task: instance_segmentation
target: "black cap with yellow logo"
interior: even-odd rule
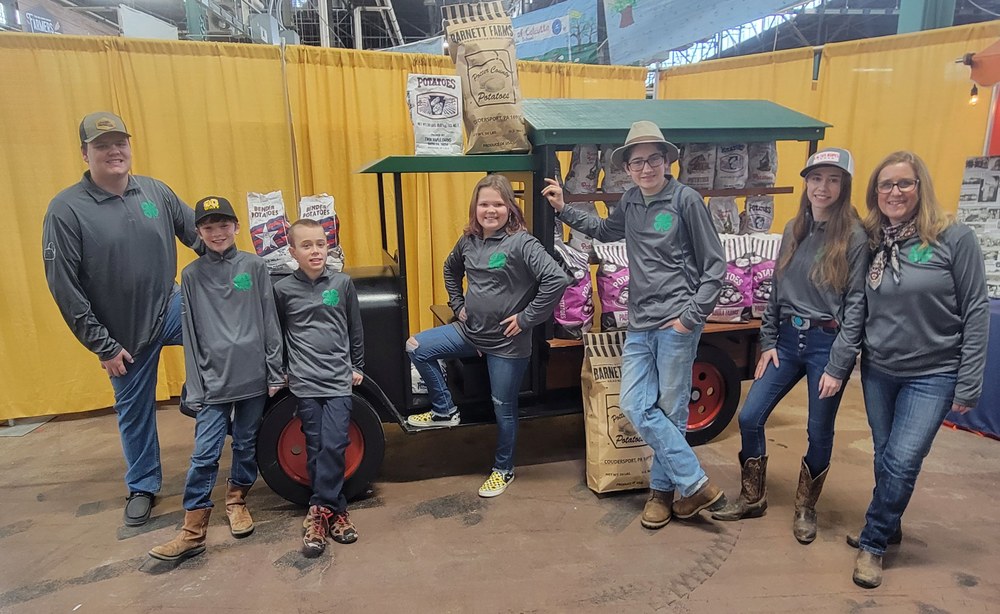
[[[197,201],[195,208],[195,223],[197,224],[205,218],[214,215],[226,216],[238,221],[238,218],[231,203],[226,198],[218,196],[209,196]]]

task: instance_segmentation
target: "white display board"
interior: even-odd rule
[[[977,234],[984,256],[989,294],[990,298],[1000,298],[1000,156],[993,157],[975,157],[967,159],[959,200],[958,220],[973,229]]]
[[[178,40],[178,28],[172,24],[148,14],[125,5],[118,5],[118,21],[123,36],[137,38],[174,40]]]

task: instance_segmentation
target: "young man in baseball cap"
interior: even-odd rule
[[[268,271],[263,258],[237,249],[234,242],[239,228],[238,219],[230,201],[217,195],[200,199],[194,208],[198,234],[207,247],[206,253],[182,270],[183,323],[186,379],[184,404],[196,411],[195,446],[182,500],[185,511],[183,529],[173,540],[153,548],[148,554],[157,559],[171,561],[192,557],[205,551],[206,531],[213,505],[211,497],[227,432],[232,434],[232,461],[226,496],[226,512],[233,537],[245,537],[255,530],[244,499],[257,477],[255,445],[265,402],[285,384],[282,363],[282,338]]]

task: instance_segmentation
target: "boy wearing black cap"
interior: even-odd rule
[[[245,496],[257,477],[255,445],[265,401],[284,385],[281,332],[266,264],[259,256],[238,250],[234,245],[239,222],[230,202],[222,197],[205,197],[195,205],[195,225],[208,251],[183,270],[181,288],[186,380],[183,402],[196,410],[195,446],[183,496],[185,515],[182,532],[171,541],[154,548],[148,553],[156,559],[172,561],[194,556],[205,551],[206,530],[213,505],[211,497],[227,432],[232,433],[232,463],[226,498],[226,511],[233,536],[243,537],[253,532],[253,522],[245,504]]]

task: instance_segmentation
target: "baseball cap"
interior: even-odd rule
[[[848,150],[840,148],[824,148],[811,155],[808,159],[805,167],[800,174],[804,178],[810,171],[822,166],[831,166],[839,168],[844,171],[849,175],[853,176],[854,168],[854,159],[852,154]]]
[[[124,121],[118,116],[109,112],[95,112],[84,117],[80,124],[80,139],[82,143],[89,143],[103,134],[110,132],[116,132],[124,134],[127,138],[131,136],[127,130]]]
[[[238,218],[232,205],[226,198],[218,196],[208,196],[196,202],[195,211],[195,223],[197,224],[205,218],[214,215],[220,215],[232,218],[233,220],[238,221]]]

